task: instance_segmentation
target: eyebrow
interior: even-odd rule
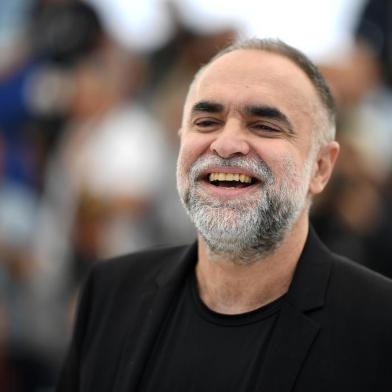
[[[193,105],[191,112],[194,114],[202,112],[209,113],[221,113],[224,111],[224,107],[222,104],[210,101],[201,101]]]
[[[268,119],[277,120],[282,123],[287,127],[291,134],[294,133],[292,124],[291,123],[285,114],[275,107],[268,106],[264,105],[250,105],[245,107],[245,112],[249,114],[254,116]]]
[[[258,117],[267,119],[276,120],[284,124],[288,130],[291,135],[295,135],[294,134],[293,126],[286,115],[281,111],[278,108],[266,105],[245,105],[244,110],[247,114]],[[221,113],[225,110],[224,105],[213,101],[201,101],[197,103],[193,106],[191,111],[192,115],[199,113]]]

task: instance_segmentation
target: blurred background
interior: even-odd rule
[[[175,186],[175,164],[178,146],[177,136],[184,97],[194,72],[218,50],[235,39],[254,36],[280,38],[304,51],[318,64],[329,81],[338,102],[338,137],[343,149],[333,178],[325,193],[313,204],[312,221],[321,237],[330,247],[383,274],[392,277],[392,3],[388,0],[261,0],[233,2],[218,0],[0,0],[0,391],[53,391],[56,376],[69,339],[78,289],[90,265],[98,260],[157,244],[175,244],[193,241],[194,231],[178,201]]]

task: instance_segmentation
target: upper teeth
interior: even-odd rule
[[[248,176],[244,174],[224,173],[210,173],[209,176],[209,180],[212,181],[239,181],[243,183],[251,183],[251,177]]]

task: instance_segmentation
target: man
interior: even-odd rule
[[[329,180],[339,148],[334,139],[334,105],[329,89],[319,72],[303,54],[281,42],[269,40],[250,40],[230,47],[222,51],[197,73],[189,91],[184,108],[177,176],[180,197],[199,234],[197,244],[192,246],[150,250],[97,265],[87,280],[81,300],[72,344],[57,391],[338,391],[391,391],[390,359],[392,346],[392,282],[327,251],[309,227],[309,210],[312,197],[321,192]]]

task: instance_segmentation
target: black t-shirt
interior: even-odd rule
[[[198,295],[195,274],[189,278],[176,299],[161,331],[145,370],[139,388],[140,392],[207,392],[219,391],[230,392],[255,391],[259,378],[268,342],[284,298],[284,296],[265,306],[254,311],[238,315],[223,315],[212,311],[203,304]]]

